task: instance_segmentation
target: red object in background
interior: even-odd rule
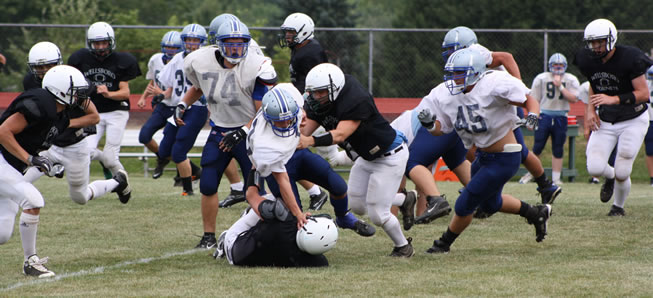
[[[457,176],[448,168],[446,164],[443,160],[442,158],[439,158],[435,166],[434,179],[437,181],[447,181],[458,182],[459,180]]]
[[[568,125],[577,125],[577,120],[576,116],[572,115],[568,115]]]

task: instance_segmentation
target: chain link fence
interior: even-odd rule
[[[367,28],[316,28],[316,37],[327,52],[330,62],[337,64],[347,73],[354,75],[376,97],[422,97],[442,81],[444,61],[442,55],[441,43],[448,29],[389,29]],[[493,51],[504,51],[512,53],[520,68],[523,81],[528,87],[536,75],[546,70],[548,57],[557,52],[564,54],[569,62],[568,72],[578,76],[581,82],[585,80],[572,63],[575,52],[584,45],[582,41],[583,30],[474,29],[481,44]],[[8,63],[0,76],[0,91],[22,91],[22,79],[27,70],[27,55],[32,45],[40,41],[47,40],[59,45],[65,62],[74,51],[85,46],[86,25],[0,24],[0,52],[7,57]],[[167,26],[140,26],[114,25],[117,41],[117,50],[129,52],[135,55],[139,62],[143,73],[147,72],[147,63],[151,55],[160,51],[160,40],[164,33],[170,30],[181,30],[181,27]],[[278,44],[279,28],[267,27],[252,27],[249,31],[272,59],[281,81],[288,81],[289,50],[280,48]],[[619,32],[618,43],[635,46],[650,54],[653,47],[653,30],[623,30]],[[143,76],[129,83],[133,93],[141,93],[147,84]]]

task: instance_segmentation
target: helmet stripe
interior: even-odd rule
[[[281,113],[286,113],[288,112],[288,108],[286,105],[283,94],[280,91],[280,90],[273,89],[274,94],[279,103],[279,105],[281,109]]]

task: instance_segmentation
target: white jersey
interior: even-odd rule
[[[169,88],[173,88],[170,99],[170,106],[176,106],[181,101],[188,90],[193,84],[188,79],[184,71],[184,52],[180,52],[175,55],[165,66],[159,75],[159,80],[164,87]],[[194,105],[204,106],[205,105],[200,99],[193,104]]]
[[[418,108],[429,108],[436,116],[441,125],[442,133],[449,133],[455,129],[467,149],[475,145],[479,148],[486,148],[494,144],[502,138],[510,131],[515,129],[518,118],[511,102],[521,103],[525,102],[529,89],[519,80],[513,77],[509,73],[500,71],[487,71],[470,92],[455,95],[451,95],[443,82],[437,86],[423,99]]]
[[[163,63],[163,53],[155,53],[150,59],[148,63],[148,70],[146,74],[146,79],[154,81],[157,86],[164,91],[167,89],[160,81],[159,78],[161,72],[166,64]],[[175,103],[172,98],[167,98],[162,101],[162,103],[168,106],[174,106],[178,103]]]
[[[412,110],[406,110],[398,117],[390,123],[391,127],[403,133],[406,137],[407,141],[407,145],[410,146],[415,138],[419,129],[421,128],[421,124],[417,116],[418,116],[420,109],[416,108]]]
[[[286,172],[285,165],[293,155],[299,142],[299,133],[289,137],[280,137],[275,134],[271,125],[264,117],[262,110],[259,110],[252,124],[246,140],[247,151],[252,164],[263,177],[267,177],[274,172],[279,173]],[[303,102],[303,98],[299,92],[292,84],[286,84],[291,86],[280,86],[285,84],[280,84],[274,88],[295,89],[295,91],[291,93],[300,107],[297,118],[300,122],[303,114],[300,103]]]
[[[190,83],[201,89],[206,97],[210,113],[210,118],[218,127],[238,127],[246,124],[255,116],[256,111],[252,96],[257,78],[262,72],[275,74],[268,58],[257,55],[248,55],[231,69],[222,67],[216,58],[217,47],[207,47],[199,49],[188,55],[184,61],[184,70]]]
[[[589,91],[590,85],[589,81],[586,81],[580,85],[577,97],[578,97],[579,100],[586,104],[588,104],[589,100]]]
[[[477,50],[485,60],[485,64],[488,65],[492,64],[493,60],[492,53],[492,51],[491,51],[485,47],[479,44],[473,44],[469,46],[469,48]],[[491,69],[492,70],[507,71],[503,65],[500,65],[496,67]]]
[[[562,111],[566,112],[569,111],[569,102],[564,97],[558,87],[554,86],[554,75],[550,72],[543,72],[535,77],[532,85],[531,94],[535,99],[539,101],[541,113],[546,114],[555,114],[548,111]],[[574,95],[578,94],[580,87],[580,83],[575,75],[568,73],[564,73],[561,79],[561,84]]]

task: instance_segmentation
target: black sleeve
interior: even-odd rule
[[[26,98],[19,102],[16,107],[16,112],[20,112],[24,116],[28,123],[36,122],[44,118],[48,117],[47,112],[42,110],[40,105],[35,99],[31,98]]]
[[[629,79],[634,79],[646,73],[648,69],[653,63],[653,61],[641,51],[639,49],[637,55],[636,54],[634,61],[631,73]]]
[[[119,81],[129,81],[141,75],[142,74],[140,68],[136,59],[132,54],[128,53],[117,53],[121,55],[119,62],[118,67],[120,71],[120,76]]]

